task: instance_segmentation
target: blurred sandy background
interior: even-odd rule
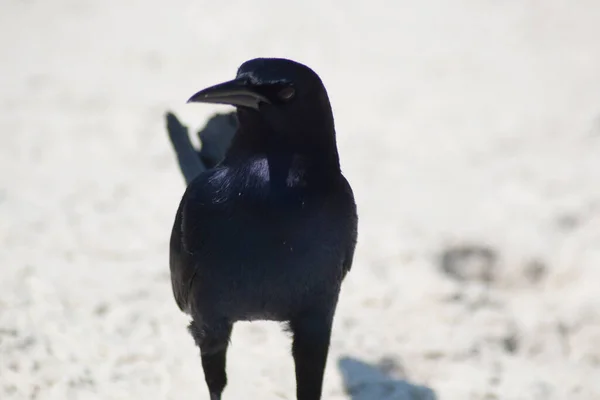
[[[334,107],[343,170],[355,189],[360,215],[359,243],[355,264],[345,284],[336,319],[323,399],[380,400],[451,399],[466,400],[505,400],[600,399],[600,1],[542,0],[282,1],[0,0],[0,399],[208,399],[199,356],[172,297],[167,265],[169,231],[184,185],[163,126],[163,112],[173,108],[185,122],[199,128],[218,107],[183,104],[196,90],[232,77],[241,61],[259,56],[288,57],[310,65],[323,77]],[[224,399],[294,399],[294,381],[290,342],[275,323],[237,324],[229,357],[229,383]]]

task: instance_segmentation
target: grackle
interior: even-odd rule
[[[233,325],[237,321],[267,320],[284,322],[293,336],[292,353],[294,359],[298,400],[317,400],[321,398],[323,376],[329,348],[332,324],[342,282],[351,267],[357,238],[357,211],[352,189],[340,170],[332,110],[327,93],[318,75],[307,66],[287,59],[260,58],[247,61],[240,66],[235,79],[198,91],[187,102],[216,103],[234,105],[237,112],[237,129],[222,160],[211,168],[187,154],[191,168],[184,175],[188,184],[177,211],[170,240],[170,268],[173,293],[178,307],[192,317],[189,330],[200,350],[205,379],[212,400],[219,400],[226,385],[226,354]],[[186,129],[169,113],[167,123],[175,149],[193,149],[190,143],[177,142],[184,135],[173,131]]]

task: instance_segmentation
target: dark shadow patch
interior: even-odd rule
[[[442,271],[448,276],[460,282],[476,281],[490,284],[496,279],[498,260],[496,252],[492,249],[488,247],[479,245],[467,245],[453,246],[443,251],[440,258],[440,263]]]
[[[411,383],[406,378],[404,369],[397,361],[392,358],[385,358],[377,365],[372,365],[356,359],[348,357],[344,357],[338,361],[338,366],[343,376],[345,390],[352,400],[437,400],[437,396],[433,390],[427,387]],[[400,375],[403,379],[391,375]]]
[[[526,264],[524,268],[524,274],[527,280],[531,283],[535,284],[540,282],[546,277],[548,272],[548,268],[545,263],[541,260],[537,259],[533,259]]]

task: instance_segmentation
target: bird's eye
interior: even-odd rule
[[[283,100],[287,101],[293,98],[295,94],[295,90],[294,88],[290,86],[286,86],[277,93],[278,97]]]

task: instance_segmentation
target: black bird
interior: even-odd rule
[[[357,238],[357,212],[352,189],[340,170],[333,116],[327,93],[318,75],[308,67],[292,60],[259,58],[247,61],[240,66],[235,79],[203,90],[192,96],[187,102],[219,103],[237,106],[238,127],[224,158],[216,167],[199,173],[187,187],[177,211],[170,241],[170,264],[172,287],[177,305],[192,318],[189,330],[200,350],[205,378],[212,400],[219,400],[226,385],[226,354],[233,324],[237,321],[268,320],[286,322],[293,336],[292,352],[295,364],[297,400],[317,400],[321,398],[323,377],[330,341],[332,323],[342,282],[351,267]]]

